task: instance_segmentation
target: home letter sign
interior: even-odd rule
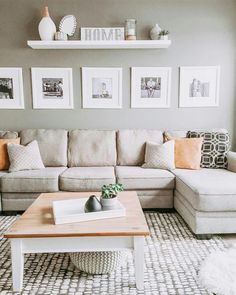
[[[124,28],[120,27],[114,28],[95,28],[83,27],[85,28],[81,28],[81,40],[84,41],[107,41],[124,40]]]

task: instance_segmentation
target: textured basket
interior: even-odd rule
[[[120,251],[109,251],[105,252],[79,252],[71,253],[69,254],[72,262],[78,269],[86,273],[91,274],[105,274],[110,273],[115,270],[115,268],[119,266],[121,262],[122,252]]]

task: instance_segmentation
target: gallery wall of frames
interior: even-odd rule
[[[73,73],[72,68],[45,68],[31,67],[31,81],[33,98],[32,103],[33,109],[74,109],[73,83]],[[118,67],[82,67],[82,75],[81,79],[82,83],[82,108],[97,109],[117,109],[122,108],[122,68]],[[215,66],[191,66],[179,67],[179,108],[194,107],[217,107],[219,103],[220,65]],[[172,67],[130,67],[131,77],[131,100],[130,104],[131,108],[171,108],[171,79]],[[24,85],[22,75],[22,68],[5,67],[0,69],[0,109],[24,109]]]

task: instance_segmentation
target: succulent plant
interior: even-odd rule
[[[118,183],[119,184],[115,184],[103,185],[101,191],[102,189],[102,198],[107,199],[113,198],[116,197],[119,192],[123,191],[123,185]]]
[[[164,36],[169,34],[170,32],[167,30],[161,30],[159,34],[159,36]]]

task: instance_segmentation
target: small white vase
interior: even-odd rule
[[[39,33],[41,40],[45,41],[49,41],[54,40],[54,38],[56,31],[56,27],[49,14],[48,7],[44,7],[43,17],[40,22],[38,27]]]
[[[111,210],[117,208],[118,200],[118,198],[117,197],[106,199],[107,198],[103,198],[101,196],[100,200],[103,210]]]
[[[168,35],[161,35],[160,38],[160,40],[168,40]]]

